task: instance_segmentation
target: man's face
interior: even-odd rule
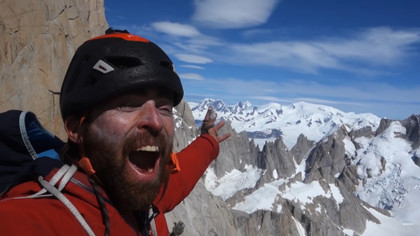
[[[148,208],[155,198],[164,182],[168,179],[169,174],[166,168],[172,149],[174,134],[174,124],[172,111],[173,105],[172,97],[161,93],[162,91],[155,89],[150,89],[139,93],[119,96],[92,112],[92,120],[88,127],[83,140],[87,155],[90,159],[98,177],[107,193],[120,211],[143,210]]]

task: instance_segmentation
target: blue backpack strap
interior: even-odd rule
[[[20,127],[23,141],[28,151],[31,155],[33,159],[40,157],[48,157],[52,158],[59,159],[58,154],[64,144],[60,139],[51,133],[41,125],[34,113],[30,112],[22,112],[20,116]]]

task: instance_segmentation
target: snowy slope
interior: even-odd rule
[[[412,150],[411,144],[402,138],[401,136],[406,134],[406,130],[398,121],[394,121],[387,129],[378,136],[371,139],[363,137],[356,139],[360,147],[357,151],[352,144],[346,143],[346,149],[349,153],[352,152],[355,157],[353,162],[359,166],[358,170],[359,178],[365,180],[364,184],[359,186],[356,192],[361,199],[374,206],[385,209],[390,209],[394,216],[403,221],[406,225],[417,224],[420,214],[420,204],[418,200],[420,199],[420,168],[413,163],[412,157],[417,150]]]

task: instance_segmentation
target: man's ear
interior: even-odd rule
[[[80,132],[80,122],[76,117],[72,116],[68,117],[67,117],[64,122],[64,127],[68,136],[69,140],[73,142],[74,143],[79,143],[83,140],[80,139],[82,138]]]

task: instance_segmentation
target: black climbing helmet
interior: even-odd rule
[[[167,88],[173,92],[174,106],[178,105],[183,97],[183,88],[180,79],[176,73],[172,62],[163,50],[151,41],[125,31],[116,31],[111,29],[104,35],[89,40],[82,44],[77,50],[69,66],[62,85],[60,95],[60,105],[63,121],[70,115],[81,115],[98,104],[114,96],[152,86]]]

